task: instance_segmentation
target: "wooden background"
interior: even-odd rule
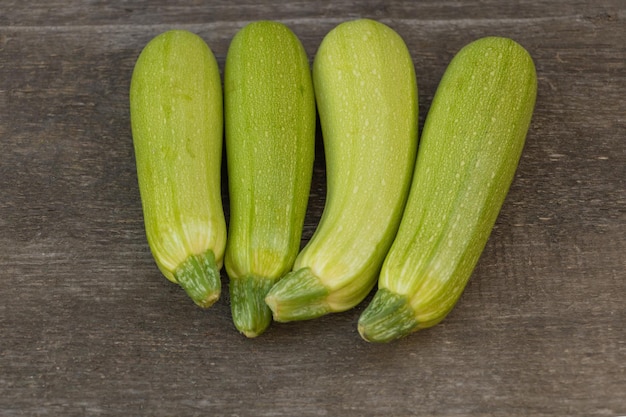
[[[484,0],[294,1],[68,1],[0,0],[0,416],[504,416],[626,416],[626,4],[625,0],[519,1]],[[517,175],[487,247],[458,306],[441,325],[389,345],[370,345],[360,339],[355,325],[365,303],[350,311],[302,323],[273,324],[263,336],[251,341],[238,334],[231,322],[228,294],[206,312],[194,306],[183,291],[160,276],[145,241],[129,123],[128,90],[133,64],[144,45],[161,31],[180,27],[200,34],[212,48],[222,70],[229,43],[236,31],[251,20],[270,19],[286,22],[301,39],[311,59],[324,35],[341,21],[361,17],[375,18],[393,27],[405,40],[415,61],[420,97],[420,128],[439,79],[452,56],[465,44],[484,35],[509,36],[524,45],[535,59],[539,82],[536,109]],[[304,241],[311,236],[323,207],[325,190],[324,163],[320,145]]]

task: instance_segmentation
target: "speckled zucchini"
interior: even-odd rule
[[[374,342],[387,342],[439,323],[452,309],[462,293],[487,241],[514,176],[525,140],[534,107],[537,85],[534,63],[526,50],[512,40],[498,37],[488,37],[473,42],[462,49],[452,60],[443,77],[434,98],[423,129],[411,191],[397,236],[385,261],[379,279],[379,288],[372,301],[360,317],[358,328],[363,339]]]
[[[297,257],[293,270],[270,290],[266,299],[276,321],[302,320],[349,309],[361,302],[375,284],[378,271],[395,235],[407,197],[417,149],[417,127],[418,123],[417,86],[412,59],[402,38],[387,25],[367,19],[343,22],[326,35],[315,57],[313,68],[313,79],[324,142],[327,173],[327,196],[323,215],[313,237]]]
[[[226,146],[230,196],[230,212],[229,235],[225,257],[225,267],[230,278],[231,311],[235,325],[247,337],[254,337],[262,333],[272,321],[271,311],[263,300],[274,283],[290,271],[300,248],[300,242],[310,189],[314,161],[316,112],[311,73],[306,52],[295,34],[286,25],[269,21],[258,21],[245,26],[234,37],[227,54],[224,77]]]
[[[205,308],[214,303],[220,295],[220,273],[226,241],[226,227],[221,198],[220,170],[222,154],[223,111],[221,82],[217,63],[210,49],[200,37],[187,31],[176,30],[162,33],[149,42],[140,54],[133,72],[130,90],[130,112],[139,186],[148,243],[158,267],[168,279],[181,285],[196,304]]]

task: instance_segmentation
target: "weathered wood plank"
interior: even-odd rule
[[[626,290],[626,45],[626,5],[621,1],[498,1],[342,2],[216,2],[185,5],[174,2],[116,2],[107,3],[4,1],[0,6],[0,291],[0,415],[195,415],[304,416],[327,415],[615,416],[626,414],[626,308],[623,301]],[[461,46],[478,37],[493,34],[514,37],[535,57],[539,79],[537,107],[518,173],[488,246],[459,305],[441,325],[388,346],[369,345],[359,339],[355,325],[364,304],[351,311],[308,322],[274,325],[259,339],[247,340],[238,334],[231,323],[226,284],[223,299],[207,312],[196,308],[178,288],[159,275],[145,241],[128,118],[128,84],[137,53],[153,35],[174,26],[196,31],[211,45],[222,69],[230,38],[248,20],[267,18],[285,21],[300,36],[311,59],[324,34],[342,20],[362,16],[374,17],[390,25],[404,37],[416,63],[422,122],[446,63]],[[304,241],[310,237],[322,211],[325,191],[323,156],[320,143]]]

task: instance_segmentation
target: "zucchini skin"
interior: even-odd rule
[[[173,30],[158,35],[147,44],[138,58],[133,72],[130,89],[130,113],[137,172],[147,238],[152,253],[158,267],[166,278],[181,285],[198,306],[208,307],[218,299],[221,287],[219,271],[222,265],[226,239],[226,226],[221,197],[221,172],[223,117],[222,91],[218,66],[212,51],[200,37],[187,31]]]
[[[395,235],[408,193],[417,147],[418,108],[417,103],[417,83],[412,59],[402,38],[387,25],[368,19],[360,19],[342,23],[328,33],[321,43],[313,64],[313,80],[324,143],[327,174],[327,195],[324,211],[314,235],[296,259],[293,270],[270,290],[266,299],[276,321],[306,320],[329,313],[344,311],[355,306],[371,291],[386,253]]]
[[[359,332],[366,341],[387,342],[439,323],[452,309],[461,295],[485,246],[514,176],[529,127],[536,98],[537,82],[533,61],[527,51],[513,40],[500,37],[487,37],[475,41],[462,48],[449,64],[435,95],[424,125],[410,194],[398,233],[381,269],[378,291],[359,319]]]
[[[258,21],[249,24],[239,31],[233,39],[227,54],[224,77],[226,148],[229,184],[230,207],[229,239],[226,246],[225,267],[230,279],[231,307],[234,324],[240,332],[249,337],[256,337],[265,331],[272,319],[271,311],[263,300],[270,288],[291,269],[298,253],[308,201],[314,163],[316,114],[311,72],[306,52],[296,35],[284,24],[270,21]]]

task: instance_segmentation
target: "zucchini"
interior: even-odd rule
[[[308,58],[298,38],[288,27],[280,23],[268,21],[258,21],[247,25],[235,35],[227,53],[224,76],[225,122],[230,210],[229,236],[225,257],[225,267],[230,279],[231,310],[234,323],[238,330],[248,337],[254,337],[262,333],[272,321],[271,311],[264,301],[266,294],[276,281],[290,271],[300,248],[300,242],[307,206],[312,176],[315,147],[315,102]]]
[[[381,270],[377,293],[359,318],[358,329],[363,339],[374,342],[387,342],[439,323],[452,309],[461,295],[484,248],[514,176],[527,134],[536,98],[537,81],[533,61],[527,51],[513,40],[500,37],[488,37],[474,41],[460,50],[449,65],[436,92],[423,129],[411,191],[398,233]]]
[[[221,197],[220,172],[221,168],[223,117],[221,82],[218,67],[212,51],[200,37],[187,31],[173,30],[158,35],[147,44],[138,58],[132,76],[130,91],[130,113],[138,179],[147,239],[156,264],[166,278],[181,285],[194,302],[201,307],[208,307],[216,301],[221,293],[220,274],[226,240],[226,227]]]
[[[328,313],[344,311],[358,304],[374,286],[379,269],[395,235],[407,197],[417,149],[418,108],[417,103],[417,85],[412,59],[402,38],[387,25],[368,19],[343,22],[325,36],[314,59],[313,80],[324,143],[327,173],[327,193],[324,211],[314,235],[297,257],[293,269],[271,289],[266,298],[276,321],[286,321],[311,319]]]

